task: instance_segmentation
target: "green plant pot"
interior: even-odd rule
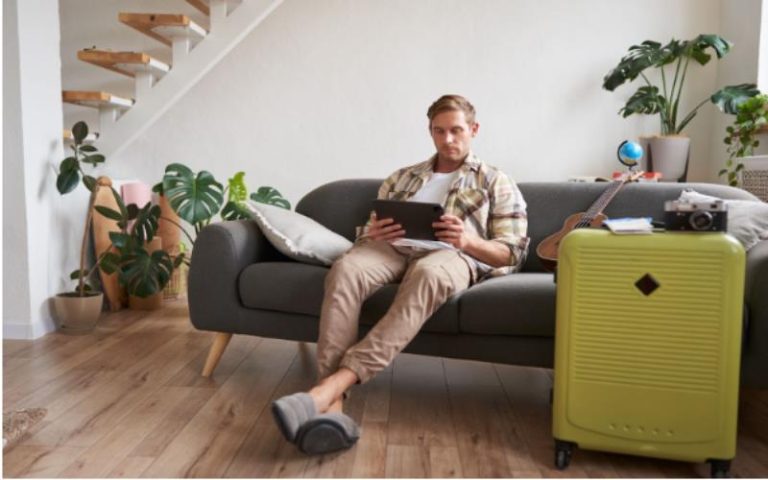
[[[93,330],[101,314],[103,303],[103,293],[99,292],[88,292],[82,297],[74,292],[58,293],[54,299],[54,316],[62,333],[73,334],[84,334]]]

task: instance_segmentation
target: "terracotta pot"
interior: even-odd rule
[[[672,182],[677,182],[687,176],[687,172],[690,144],[690,138],[686,136],[658,136],[650,139],[649,144],[649,150],[653,171],[661,173],[662,175],[661,181]]]
[[[181,224],[181,219],[172,208],[166,196],[160,195],[158,202],[161,212],[161,217],[158,223],[157,235],[162,239],[163,249],[174,258],[179,252],[179,247],[181,232],[178,226],[170,222],[172,221],[177,224]]]
[[[129,308],[135,310],[155,310],[161,308],[163,303],[163,295],[162,291],[145,298],[129,295]]]
[[[59,326],[61,332],[69,334],[84,334],[93,330],[101,314],[103,302],[103,293],[99,292],[86,293],[86,296],[80,297],[75,292],[59,293],[54,299],[54,314]]]

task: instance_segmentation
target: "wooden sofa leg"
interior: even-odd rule
[[[214,340],[209,352],[202,374],[203,377],[210,377],[220,360],[223,353],[232,337],[233,333],[222,333],[220,332],[215,335]]]

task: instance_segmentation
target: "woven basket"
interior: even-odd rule
[[[169,282],[163,290],[163,299],[176,299],[181,298],[185,295],[187,288],[188,266],[182,263],[178,268],[176,268],[172,274]]]
[[[763,201],[768,203],[768,156],[756,156],[754,157],[744,157],[742,160],[745,166],[741,173],[741,187],[745,190],[753,194]]]

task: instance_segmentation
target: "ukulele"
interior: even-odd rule
[[[573,214],[568,217],[559,231],[550,235],[540,242],[535,250],[544,268],[549,271],[554,271],[557,266],[559,245],[563,238],[571,231],[578,228],[599,228],[607,217],[602,212],[619,191],[625,183],[634,181],[642,176],[644,172],[630,172],[618,180],[614,180],[586,212]]]

